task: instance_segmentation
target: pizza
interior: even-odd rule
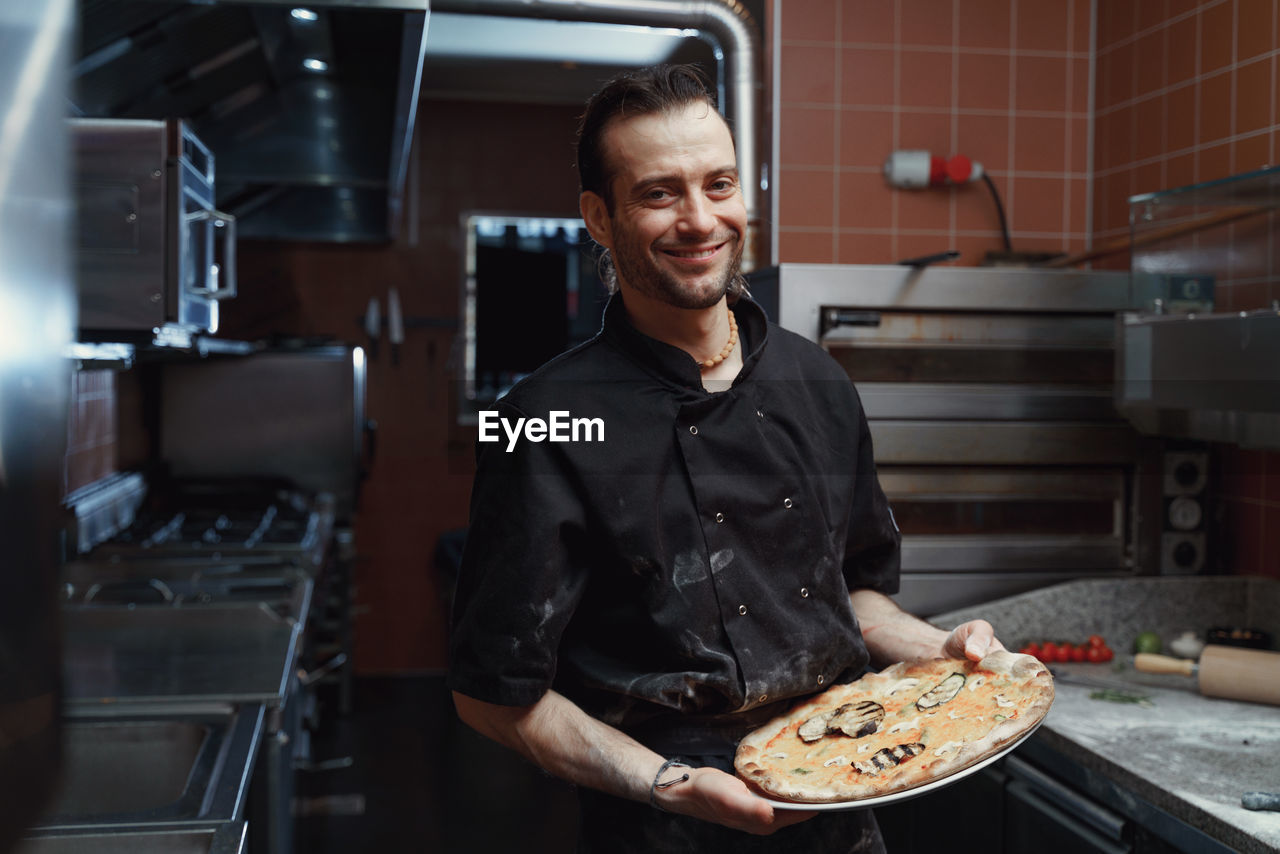
[[[858,800],[907,790],[950,775],[1000,751],[1036,726],[1048,711],[1054,696],[1052,677],[1046,667],[1034,657],[999,650],[978,661],[942,658],[897,663],[878,673],[869,673],[852,683],[835,686],[748,734],[739,744],[734,761],[738,775],[770,797],[805,803],[832,803]]]

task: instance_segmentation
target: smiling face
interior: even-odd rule
[[[603,198],[592,192],[583,192],[581,202],[582,215],[594,239],[611,251],[621,288],[679,308],[702,309],[718,303],[739,271],[748,218],[739,185],[733,142],[728,127],[716,111],[705,102],[693,102],[669,111],[613,120],[604,133],[613,199],[612,212]]]

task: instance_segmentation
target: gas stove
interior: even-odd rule
[[[154,559],[223,562],[257,557],[284,558],[306,567],[321,563],[333,524],[333,500],[325,493],[312,494],[290,488],[255,488],[241,484],[185,484],[163,500],[141,511],[131,526],[93,550],[89,557],[94,560],[150,560]]]
[[[143,560],[108,562],[74,562],[63,567],[63,600],[69,605],[98,607],[107,606],[149,607],[154,606],[183,607],[209,605],[265,605],[283,616],[299,619],[305,614],[314,580],[307,570],[290,562],[271,561],[206,564],[190,561]]]

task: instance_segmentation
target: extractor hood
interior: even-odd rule
[[[155,0],[79,0],[79,42],[71,91],[72,114],[91,117],[187,119],[215,156],[217,207],[236,216],[240,238],[360,242],[391,240],[397,231],[427,34],[428,0],[322,0],[301,5],[297,2],[159,2]]]

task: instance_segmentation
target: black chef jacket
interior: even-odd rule
[[[897,591],[900,537],[876,476],[868,428],[858,396],[844,371],[816,345],[767,321],[760,307],[744,297],[734,305],[745,363],[728,391],[704,391],[697,363],[684,351],[641,334],[629,323],[621,298],[614,297],[597,337],[551,361],[517,385],[493,409],[508,425],[482,431],[467,540],[453,611],[450,687],[470,697],[501,705],[529,705],[552,687],[604,722],[633,733],[661,721],[698,721],[751,712],[855,678],[864,671],[869,657],[849,600],[851,588]],[[515,430],[533,418],[551,422],[559,412],[561,442]],[[578,430],[575,442],[567,423],[596,418],[603,431]]]

